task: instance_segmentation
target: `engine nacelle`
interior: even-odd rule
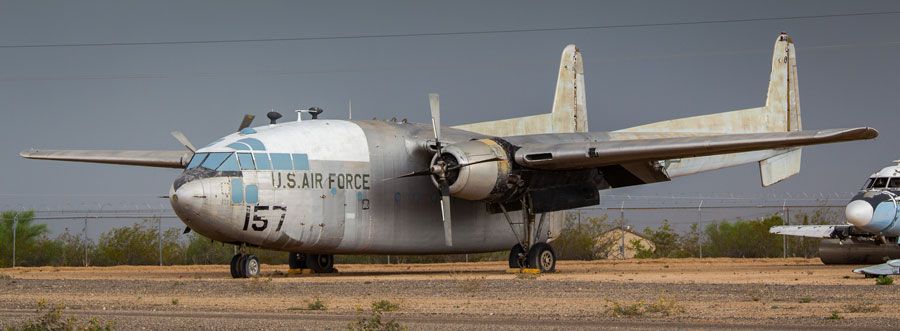
[[[475,164],[446,172],[451,196],[467,200],[482,201],[495,201],[507,196],[516,189],[515,183],[510,181],[512,166],[510,159],[504,147],[496,141],[489,139],[480,139],[445,146],[440,156],[436,154],[431,164],[437,163],[439,157],[450,167],[496,158],[500,160]]]

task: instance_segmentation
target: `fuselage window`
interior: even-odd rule
[[[204,161],[208,154],[206,153],[196,153],[188,164],[187,169],[191,169],[195,168],[200,165]]]
[[[270,161],[267,153],[254,153],[254,157],[256,162],[257,168],[257,170],[270,170],[272,169]]]
[[[213,170],[218,168],[221,163],[232,153],[210,153],[206,160],[201,164],[201,168],[202,167]]]
[[[272,153],[270,155],[273,166],[275,170],[292,170],[292,162],[290,154],[280,153]]]
[[[900,177],[890,178],[888,185],[888,188],[891,189],[895,190],[900,189]]]
[[[885,178],[881,177],[875,179],[873,184],[872,187],[873,188],[877,189],[884,188],[886,187],[888,180],[888,178]]]
[[[227,157],[216,170],[219,171],[238,171],[240,170],[235,156],[232,152]]]
[[[252,155],[248,153],[239,153],[237,154],[241,169],[244,170],[255,170],[255,167]]]

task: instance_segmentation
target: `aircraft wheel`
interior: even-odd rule
[[[528,265],[532,268],[539,269],[541,273],[548,272],[554,272],[555,270],[556,259],[555,252],[549,244],[545,243],[537,243],[529,250],[528,259]]]
[[[317,273],[329,273],[334,272],[334,256],[329,254],[308,254],[306,261],[307,266]]]
[[[527,263],[526,256],[525,252],[521,244],[517,244],[510,249],[509,260],[509,268],[514,269],[518,269],[522,268],[527,267]]]
[[[235,254],[231,260],[230,267],[230,271],[232,278],[242,278],[240,271],[239,263],[241,259],[242,255],[243,254]]]
[[[289,265],[290,269],[307,269],[308,267],[306,254],[300,253],[291,252],[289,255]]]
[[[241,260],[242,264],[241,265],[243,273],[242,274],[243,278],[255,277],[259,276],[260,272],[260,266],[259,259],[255,255],[249,254],[251,255],[245,255]]]

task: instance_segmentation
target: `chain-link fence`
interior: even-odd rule
[[[205,240],[195,234],[183,234],[185,225],[176,217],[167,202],[153,196],[67,196],[57,197],[58,204],[37,204],[43,197],[8,195],[2,197],[7,203],[0,206],[4,210],[3,223],[0,227],[0,263],[4,266],[41,263],[72,265],[92,265],[96,263],[165,264],[200,262],[221,262],[234,252],[231,245],[205,246],[192,251],[187,248]],[[567,226],[580,228],[592,220],[602,219],[604,230],[619,229],[650,236],[660,233],[662,225],[668,226],[670,233],[684,240],[695,240],[690,243],[682,243],[684,252],[677,256],[708,257],[722,252],[704,252],[704,249],[714,250],[706,241],[718,230],[709,226],[739,221],[762,220],[777,216],[783,224],[830,224],[843,223],[843,208],[853,193],[813,194],[809,193],[754,196],[727,193],[691,196],[685,195],[603,195],[600,205],[569,211]],[[779,247],[782,257],[814,255],[818,241],[781,236]],[[30,259],[22,254],[49,254],[50,249],[58,249],[64,257],[53,261]],[[96,257],[100,248],[125,251],[114,259]],[[20,216],[30,218],[27,227],[44,229],[38,235],[23,232]],[[136,239],[139,235],[144,247],[127,247],[125,243],[108,243],[114,238],[124,241]],[[621,240],[607,244],[623,254],[628,244],[623,234]],[[33,242],[42,238],[57,241],[52,248],[35,246]],[[127,251],[140,251],[144,254],[139,258],[129,256]],[[151,248],[155,250],[154,262],[148,262]],[[23,198],[33,203],[29,204],[10,202]],[[185,254],[209,255],[204,259]],[[386,260],[368,258],[374,262]],[[178,244],[181,251],[174,253]]]

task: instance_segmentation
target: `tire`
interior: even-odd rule
[[[246,267],[246,260],[248,256],[249,255],[241,254],[237,262],[237,270],[238,278],[247,278]]]
[[[308,267],[306,255],[307,254],[291,252],[289,255],[289,265],[290,269],[307,269]]]
[[[308,254],[306,259],[306,263],[308,267],[317,273],[330,273],[334,271],[334,259],[333,255],[327,254]]]
[[[545,243],[537,243],[529,250],[528,259],[528,263],[531,268],[539,269],[541,273],[550,272],[554,272],[555,270],[556,259],[555,252],[549,244]]]
[[[241,274],[240,273],[239,263],[242,256],[241,254],[235,254],[231,260],[230,267],[230,271],[232,278],[242,278]]]
[[[527,259],[521,258],[519,257],[525,257],[525,252],[521,244],[517,244],[511,248],[509,256],[509,268],[514,269],[518,269],[527,267]]]
[[[247,255],[241,260],[243,261],[242,266],[243,276],[244,278],[257,277],[260,275],[261,266],[260,265],[259,260],[256,256],[251,254],[252,255]]]

